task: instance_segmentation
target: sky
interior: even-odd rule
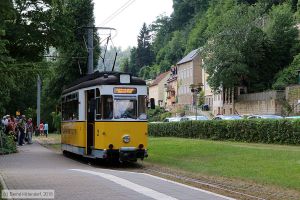
[[[172,5],[172,0],[94,0],[94,4],[95,26],[100,26],[111,27],[117,29],[117,32],[113,31],[111,33],[113,38],[113,42],[115,46],[121,46],[124,51],[128,46],[132,47],[137,45],[137,37],[142,26],[144,22],[148,25],[155,20],[158,15],[164,14],[170,16],[173,10]],[[125,9],[113,18],[110,18],[115,11],[123,9],[119,8],[124,8]],[[99,34],[107,34],[109,31],[98,31]],[[107,18],[112,20],[106,23],[103,23]],[[103,39],[106,35],[100,35]]]

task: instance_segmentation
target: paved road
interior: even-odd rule
[[[226,197],[202,190],[177,183],[147,174],[124,171],[113,170],[97,168],[74,160],[63,156],[62,154],[54,152],[37,144],[19,147],[19,153],[10,155],[0,156],[0,175],[4,181],[8,189],[44,189],[55,190],[55,199],[86,199],[125,200],[148,200],[152,199],[161,200],[174,200],[178,199],[189,200],[205,200],[218,200],[231,199]]]

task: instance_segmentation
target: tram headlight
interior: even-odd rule
[[[124,135],[123,138],[123,142],[125,143],[129,143],[130,141],[130,136],[128,135]]]

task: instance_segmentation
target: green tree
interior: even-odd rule
[[[275,89],[285,89],[285,87],[291,84],[295,84],[298,83],[298,72],[296,71],[300,70],[300,54],[298,54],[294,59],[292,63],[287,67],[282,70],[275,76],[276,80],[272,87]]]
[[[62,38],[68,38],[65,40],[60,39],[56,46],[58,54],[61,58],[57,61],[55,70],[56,74],[53,79],[49,82],[49,86],[51,89],[50,95],[54,98],[58,98],[62,91],[63,86],[66,85],[87,73],[87,52],[85,46],[85,42],[83,38],[87,38],[87,29],[85,28],[91,21],[94,25],[93,6],[92,0],[84,1],[86,0],[76,0],[74,1],[68,1],[56,7],[54,11],[53,10],[54,19],[58,18],[56,19],[62,20],[57,22],[54,20],[55,26],[63,26],[65,31],[61,31],[59,32]],[[98,45],[95,45],[94,52],[94,66],[97,66],[100,51]],[[97,44],[98,40],[98,36],[96,34],[94,43]],[[60,22],[60,25],[55,24]]]
[[[172,18],[169,17],[164,15],[159,15],[156,20],[150,25],[150,29],[153,37],[153,42],[152,44],[154,53],[157,57],[157,53],[168,43],[172,36],[173,29],[172,22],[171,23]]]
[[[53,112],[51,114],[52,120],[52,124],[56,131],[59,133],[61,132],[61,119],[62,119],[60,111],[59,113]]]
[[[208,25],[207,21],[206,16],[203,16],[198,19],[197,20],[195,25],[191,31],[190,31],[187,43],[187,52],[189,52],[200,47],[204,46],[207,41],[208,38],[206,34],[205,33],[206,30]]]
[[[182,32],[178,31],[176,31],[172,33],[172,37],[170,41],[168,42],[164,48],[161,48],[156,57],[156,61],[160,67],[160,72],[163,72],[168,71],[173,64],[176,63],[183,57],[186,50],[186,40]]]
[[[14,87],[13,74],[12,72],[7,70],[8,64],[11,63],[12,59],[10,58],[9,53],[6,47],[6,46],[9,42],[8,40],[4,38],[6,34],[6,29],[14,18],[14,14],[12,2],[9,0],[4,0],[0,2],[0,73],[1,77],[0,82],[1,87],[0,94],[0,113],[2,114],[6,112],[5,108],[7,104],[10,100],[11,99],[10,94],[10,90]]]
[[[129,71],[127,72],[131,72],[133,75],[137,75],[137,74],[139,71],[139,67],[137,65],[137,48],[135,47],[133,47],[130,52],[129,67]]]
[[[6,35],[5,37],[9,42],[6,47],[10,53],[10,56],[15,59],[19,62],[38,62],[42,60],[45,51],[51,44],[52,38],[49,37],[49,29],[50,31],[49,22],[49,12],[50,4],[46,1],[20,0],[16,0],[18,1],[14,1],[14,10],[15,18],[14,22],[7,26]]]
[[[143,78],[145,81],[145,79],[149,79],[150,77],[151,68],[149,66],[145,66],[141,68],[139,72],[139,77]]]
[[[274,68],[273,72],[277,72],[287,66],[292,62],[293,58],[299,51],[299,47],[298,32],[293,14],[291,8],[290,4],[281,4],[283,5],[273,6],[269,15],[269,22],[266,28],[266,32],[271,41],[272,47],[271,46],[272,52],[272,58],[274,62]]]
[[[129,58],[125,58],[121,61],[120,70],[122,72],[129,72],[130,71],[129,68]]]
[[[151,38],[150,31],[146,24],[144,23],[140,31],[137,41],[138,43],[136,51],[136,64],[137,70],[135,70],[135,74],[136,73],[144,66],[147,66],[152,64],[153,62],[154,56],[151,45]]]
[[[259,76],[256,70],[265,66],[261,65],[268,58],[265,52],[268,47],[267,39],[264,33],[256,25],[255,19],[257,18],[256,13],[246,5],[241,5],[231,4],[234,6],[226,12],[218,19],[222,25],[220,27],[212,29],[215,35],[209,39],[204,49],[203,54],[204,61],[207,72],[209,75],[208,81],[211,87],[216,90],[221,86],[228,88],[242,84],[244,85],[250,82],[255,81],[255,77]]]
[[[209,0],[191,0],[187,1],[183,0],[173,0],[173,7],[174,11],[172,15],[172,19],[175,29],[180,30],[188,24],[194,16],[200,13],[204,13],[208,7],[209,3]]]

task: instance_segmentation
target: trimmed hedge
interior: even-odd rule
[[[300,120],[284,120],[286,119],[278,120],[254,120],[227,120],[217,121],[213,120],[201,121],[188,121],[182,122],[160,123],[149,123],[149,135],[156,137],[170,137],[193,138],[203,139],[222,140],[240,141],[245,142],[266,143],[289,144],[293,144],[300,145]]]

